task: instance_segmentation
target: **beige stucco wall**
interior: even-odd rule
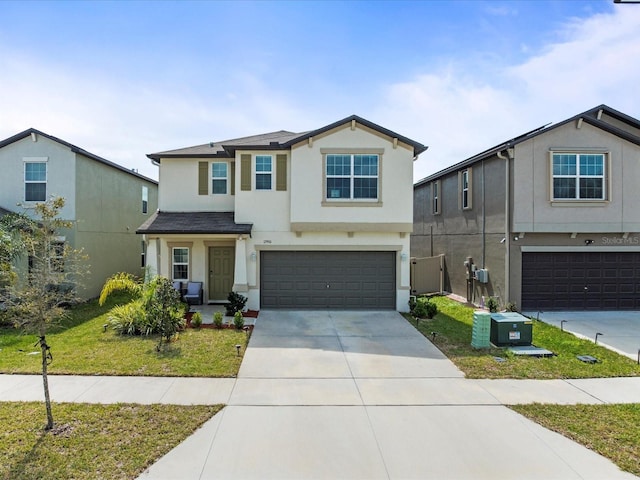
[[[162,159],[160,165],[160,190],[159,209],[165,211],[234,211],[236,223],[253,223],[250,239],[245,237],[243,249],[236,245],[236,254],[243,257],[235,265],[245,265],[246,271],[235,277],[246,279],[249,308],[259,308],[260,290],[260,252],[267,249],[286,250],[364,250],[395,251],[397,256],[396,289],[398,310],[406,310],[409,297],[409,251],[413,212],[412,203],[413,151],[400,143],[394,146],[393,140],[360,127],[353,130],[348,125],[314,139],[310,147],[308,141],[289,150],[251,151],[236,151],[235,195],[225,199],[197,195],[198,162],[205,159]],[[381,189],[379,206],[365,206],[356,202],[348,206],[329,206],[324,202],[322,148],[375,149],[383,152],[379,176]],[[208,243],[222,236],[178,235],[150,236],[145,237],[148,243],[147,262],[153,271],[169,276],[169,242],[191,242],[191,280],[204,281],[205,301],[208,290]],[[273,155],[273,190],[260,191],[255,189],[255,155]],[[287,154],[287,191],[277,191],[275,185],[278,154]],[[241,158],[242,154],[250,154],[252,159],[251,191],[241,191]]]
[[[411,187],[413,180],[413,151],[399,144],[395,148],[392,139],[372,132],[359,126],[353,131],[349,125],[345,125],[330,134],[314,140],[311,144],[305,142],[292,149],[292,160],[291,222],[295,224],[312,224],[316,223],[338,224],[337,229],[342,229],[342,225],[354,224],[354,229],[366,229],[367,224],[374,225],[373,230],[383,229],[410,232],[412,228],[412,191]],[[379,201],[376,206],[358,206],[358,202],[349,202],[349,206],[344,206],[346,202],[334,203],[325,201],[325,193],[323,189],[323,172],[322,149],[346,148],[354,151],[360,149],[370,149],[382,151],[379,169]]]
[[[292,184],[299,180],[291,175],[291,152],[286,150],[270,151],[242,151],[236,152],[236,174],[235,217],[236,223],[253,223],[252,234],[263,231],[274,232],[290,232],[290,211]],[[256,155],[272,155],[272,190],[256,190],[255,185],[256,178],[255,159]],[[276,191],[277,164],[276,159],[277,154],[287,154],[287,191]],[[251,190],[240,190],[241,176],[240,159],[243,154],[251,154]]]
[[[579,130],[576,123],[571,122],[515,146],[513,230],[517,232],[629,232],[640,231],[640,191],[637,187],[637,180],[640,176],[640,147],[583,122]],[[595,149],[608,152],[610,177],[607,185],[612,187],[608,193],[608,200],[603,202],[551,202],[550,159],[550,150],[561,149]]]
[[[159,171],[159,181],[162,185],[159,195],[158,208],[162,211],[171,211],[175,212],[188,211],[234,211],[234,197],[231,193],[230,182],[227,195],[216,194],[198,195],[198,162],[205,162],[209,163],[209,174],[210,176],[212,159],[194,158],[181,158],[177,159],[167,158],[161,160]],[[230,159],[225,162],[230,164]],[[228,170],[230,176],[230,165]],[[208,189],[211,191],[211,184]],[[226,161],[221,159],[216,161]]]

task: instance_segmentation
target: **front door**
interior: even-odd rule
[[[226,301],[229,294],[232,290],[234,279],[235,248],[231,246],[225,246],[221,247],[210,247],[209,250],[209,301]]]

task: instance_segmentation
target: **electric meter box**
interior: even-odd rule
[[[490,335],[491,343],[497,346],[520,346],[531,345],[532,341],[532,331],[533,321],[516,312],[504,312],[500,313],[491,313],[491,326]]]

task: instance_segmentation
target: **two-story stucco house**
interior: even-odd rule
[[[135,232],[136,228],[156,211],[158,183],[150,179],[60,139],[32,128],[0,141],[0,205],[6,210],[31,214],[35,205],[54,196],[64,197],[66,203],[61,215],[65,220],[72,221],[74,227],[61,233],[60,242],[66,242],[74,248],[83,250],[89,257],[90,275],[82,280],[83,284],[79,291],[80,297],[89,298],[98,296],[106,278],[117,272],[124,271],[140,275],[143,251],[140,238]]]
[[[247,308],[407,309],[409,294],[409,240],[413,226],[412,207],[413,161],[427,147],[359,117],[352,116],[313,131],[302,133],[281,131],[147,155],[160,167],[159,211],[138,229],[147,244],[147,262],[152,271],[180,282],[203,281],[204,302],[225,302],[229,292],[234,291],[248,297]]]
[[[414,231],[411,238],[412,257],[423,257],[444,254],[446,262],[445,289],[466,297],[478,305],[489,296],[499,297],[501,303],[514,302],[522,311],[625,309],[640,309],[640,190],[637,185],[640,174],[640,122],[604,104],[556,124],[540,128],[508,141],[417,182],[414,187]]]

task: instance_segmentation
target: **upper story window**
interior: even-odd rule
[[[472,180],[472,172],[471,168],[467,168],[459,173],[460,206],[464,210],[472,208]]]
[[[189,281],[189,247],[172,247],[172,280],[177,281]]]
[[[441,184],[440,180],[431,182],[432,190],[432,214],[441,214],[441,194],[440,192],[441,188]]]
[[[257,155],[255,158],[255,180],[256,190],[271,190],[272,188],[273,164],[271,155]]]
[[[375,154],[327,154],[326,159],[326,200],[378,200],[378,176],[379,156]]]
[[[214,162],[211,169],[212,173],[212,194],[227,194],[228,188],[228,167],[227,163],[223,162]]]
[[[25,201],[46,201],[47,170],[47,162],[45,161],[26,160],[24,164],[25,196]]]
[[[142,186],[142,211],[143,215],[148,213],[148,187],[146,186]]]
[[[585,154],[571,153],[552,153],[552,200],[606,200],[605,175],[605,155],[589,153]]]

